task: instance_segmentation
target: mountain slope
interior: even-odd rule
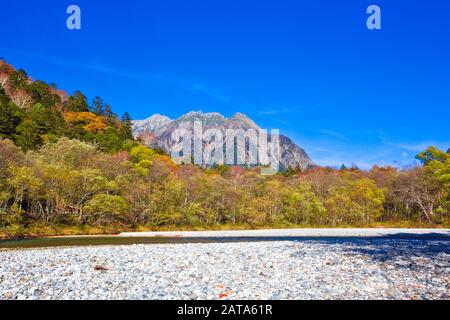
[[[204,113],[200,111],[192,111],[174,120],[172,120],[166,116],[154,115],[145,120],[137,120],[133,122],[133,132],[136,138],[140,139],[151,147],[160,148],[170,154],[174,143],[172,140],[172,134],[176,129],[181,128],[187,129],[188,131],[193,132],[193,127],[194,121],[200,121],[203,126],[203,131],[214,128],[219,129],[224,133],[228,129],[241,129],[246,130],[253,129],[258,132],[262,129],[251,119],[242,113],[237,113],[230,118],[226,118],[219,113]],[[280,169],[306,169],[314,164],[305,151],[298,146],[288,137],[281,135],[279,136],[280,146]],[[244,150],[238,150],[244,154],[249,154]],[[247,141],[246,148],[250,147]]]
[[[95,143],[100,150],[111,153],[128,148],[133,141],[130,117],[126,112],[121,119],[113,112],[111,107],[99,97],[94,98],[90,106],[85,95],[80,91],[75,91],[72,95],[41,80],[34,80],[22,69],[17,70],[5,61],[0,58],[0,138],[6,138],[11,140],[25,151],[38,149],[48,142],[54,142],[62,137]]]

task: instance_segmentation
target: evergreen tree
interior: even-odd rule
[[[66,103],[66,108],[68,111],[75,112],[87,112],[89,111],[89,107],[86,96],[80,91],[75,91],[73,95],[69,97]]]
[[[122,128],[122,138],[125,139],[133,139],[133,138],[132,120],[130,114],[127,112],[125,112],[122,117],[122,123],[123,121]]]
[[[15,133],[17,127],[23,119],[24,115],[23,111],[15,105],[10,100],[1,87],[0,89],[0,137],[7,138],[11,138]]]
[[[28,90],[33,100],[38,102],[44,106],[47,107],[52,107],[59,103],[61,103],[61,100],[59,96],[55,94],[51,93],[49,85],[42,81],[35,81],[28,86]]]
[[[104,115],[105,113],[105,104],[102,98],[98,96],[97,96],[93,99],[92,106],[92,112],[98,115]]]
[[[18,69],[20,70],[14,72],[11,76],[9,80],[9,81],[11,85],[14,89],[24,89],[27,87],[28,83],[28,76],[26,72],[22,69]]]
[[[25,151],[32,150],[36,150],[40,148],[43,144],[43,140],[38,127],[31,119],[25,119],[17,128],[16,133],[13,137],[17,145],[21,147]]]

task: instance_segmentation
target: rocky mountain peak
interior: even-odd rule
[[[212,121],[224,121],[225,117],[219,113],[215,112],[211,112],[205,113],[201,111],[192,111],[188,113],[184,115],[183,115],[176,120],[177,122],[186,121],[194,121],[196,120],[205,122]]]
[[[133,131],[135,136],[144,133],[150,133],[158,135],[166,126],[172,122],[170,118],[166,116],[158,114],[155,114],[150,117],[144,120],[137,120],[133,121]]]
[[[145,120],[137,120],[133,122],[134,135],[152,147],[161,148],[170,154],[173,145],[172,134],[176,129],[182,127],[185,129],[192,130],[194,121],[201,121],[204,129],[214,128],[219,129],[225,132],[226,129],[241,129],[246,130],[251,129],[260,130],[259,126],[250,118],[244,114],[239,112],[228,118],[217,112],[213,112],[191,111],[174,120],[162,115],[156,114]],[[314,164],[304,150],[297,146],[292,140],[285,136],[280,135],[280,163],[281,169],[294,168],[306,169]],[[243,150],[244,154],[247,151]]]
[[[250,121],[250,118],[244,114],[239,112],[235,113],[231,118],[232,119],[249,119]]]
[[[242,113],[238,112],[239,113],[235,113],[232,117],[228,119],[228,121],[233,124],[233,127],[240,127],[247,128],[260,129],[256,123],[246,115]]]

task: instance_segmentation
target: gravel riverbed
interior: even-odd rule
[[[450,265],[450,240],[383,240],[333,240],[247,242],[227,243],[158,244],[144,245],[73,247],[0,251],[0,299],[445,299],[449,299]]]

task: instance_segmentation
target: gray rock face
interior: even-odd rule
[[[200,111],[192,111],[174,120],[157,114],[145,120],[137,120],[133,122],[133,130],[135,137],[139,138],[148,145],[155,148],[160,148],[170,154],[175,142],[172,139],[172,134],[176,129],[183,128],[193,133],[193,126],[195,121],[201,122],[203,127],[203,131],[210,129],[220,129],[224,134],[226,129],[241,129],[245,131],[251,129],[259,132],[261,129],[255,122],[245,115],[241,113],[237,113],[230,118],[226,118],[218,112],[204,113]],[[303,170],[314,165],[314,164],[305,151],[298,146],[289,138],[283,135],[279,135],[280,147],[280,157],[279,161],[281,170],[290,168]],[[244,150],[237,149],[238,152],[248,155],[249,142],[247,142]],[[204,145],[208,144],[203,140]],[[258,165],[261,164],[258,158]]]
[[[139,120],[133,121],[133,132],[135,136],[137,136],[143,133],[149,132],[150,133],[157,134],[161,133],[168,124],[172,122],[172,120],[166,116],[156,114],[144,120]]]

